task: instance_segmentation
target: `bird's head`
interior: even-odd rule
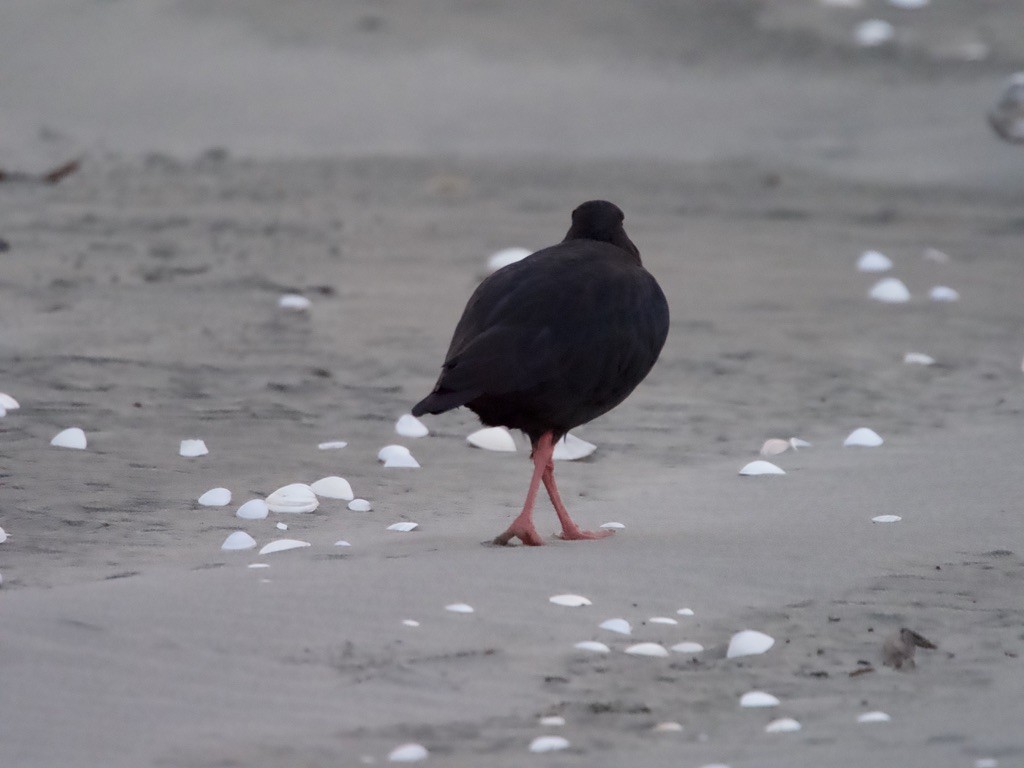
[[[631,254],[639,261],[639,251],[626,234],[623,228],[624,215],[621,209],[612,203],[602,200],[591,200],[578,206],[572,213],[572,225],[566,235],[564,240],[587,239],[608,242],[625,250]]]

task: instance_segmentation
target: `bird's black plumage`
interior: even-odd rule
[[[534,444],[547,431],[557,439],[571,429],[607,412],[624,400],[651,370],[668,335],[669,313],[665,297],[654,278],[643,268],[638,251],[622,229],[623,213],[617,206],[605,201],[589,201],[574,210],[571,227],[564,240],[501,269],[485,279],[473,293],[456,328],[435,389],[412,409],[413,415],[440,413],[465,404],[487,425],[515,428],[526,432]]]

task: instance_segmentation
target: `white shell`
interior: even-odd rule
[[[682,642],[671,646],[671,651],[679,653],[699,653],[704,651],[704,647],[700,644],[695,642]]]
[[[492,273],[510,264],[517,262],[530,255],[532,251],[519,247],[509,247],[498,251],[494,253],[488,258],[487,265],[488,272]]]
[[[87,446],[87,440],[82,428],[74,427],[63,430],[59,433],[50,441],[50,445],[61,447],[77,449],[85,449]]]
[[[564,437],[555,444],[554,450],[552,455],[554,460],[576,460],[584,458],[595,452],[597,446],[568,433]]]
[[[492,427],[478,430],[470,434],[466,439],[469,444],[475,447],[490,451],[515,452],[516,446],[513,438],[509,431],[502,427]]]
[[[739,472],[740,475],[745,476],[774,475],[782,475],[787,474],[781,468],[769,462],[762,460],[756,460],[745,465]]]
[[[334,546],[343,547],[349,547],[351,546],[350,542],[349,542],[345,540],[339,540],[335,542],[334,541]]]
[[[400,746],[391,751],[388,756],[389,762],[414,762],[423,760],[427,758],[429,754],[428,750],[420,744],[414,743],[409,743]]]
[[[877,251],[869,250],[862,253],[857,262],[857,270],[863,272],[882,272],[887,271],[892,268],[893,262],[887,256]]]
[[[198,499],[198,503],[203,506],[225,506],[231,502],[231,492],[228,488],[218,487],[209,490],[202,494]]]
[[[931,247],[926,247],[923,252],[923,258],[939,263],[946,263],[951,260],[949,255],[938,249]]]
[[[279,297],[278,304],[279,308],[295,310],[307,310],[311,305],[310,300],[304,296],[297,294],[285,294]]]
[[[245,519],[265,519],[268,515],[269,510],[265,501],[261,499],[252,499],[240,506],[236,512],[237,517]]]
[[[412,531],[418,527],[417,523],[409,521],[404,521],[391,524],[392,525],[387,526],[386,530],[400,532],[408,532]]]
[[[689,608],[684,608],[677,610],[677,615],[691,616],[695,615],[694,611]]]
[[[566,722],[564,718],[560,716],[547,716],[539,719],[539,724],[543,726],[556,727],[564,726]]]
[[[631,627],[629,622],[621,618],[614,618],[603,621],[599,626],[599,628],[626,635],[631,634]]]
[[[255,563],[251,563],[247,565],[247,568],[252,569],[262,569],[271,567],[268,563],[257,562]]]
[[[613,530],[625,529],[626,526],[620,522],[607,522],[599,526],[599,527],[603,529],[615,529]]]
[[[780,702],[778,698],[764,691],[755,690],[746,693],[740,698],[740,707],[750,708],[771,707],[777,706]]]
[[[765,441],[760,450],[760,454],[764,456],[771,456],[783,453],[791,447],[790,442],[786,440],[777,438],[773,438]]]
[[[293,483],[277,489],[267,497],[266,501],[269,511],[277,513],[305,513],[317,510],[319,502],[310,486],[300,483]]]
[[[945,286],[934,286],[930,291],[929,296],[932,301],[941,302],[954,302],[960,300],[960,295],[955,289]]]
[[[891,718],[887,713],[880,711],[871,711],[858,715],[857,720],[858,723],[869,723],[890,722]]]
[[[898,522],[902,520],[902,517],[895,515],[881,515],[872,518],[872,522],[879,523],[887,523]]]
[[[179,455],[183,457],[197,457],[207,455],[209,452],[205,442],[201,439],[188,439],[180,441]]]
[[[251,549],[256,546],[256,542],[253,537],[244,531],[235,531],[227,537],[221,546],[221,550],[240,550]]]
[[[890,41],[894,37],[895,31],[893,26],[888,22],[878,19],[871,19],[863,22],[856,27],[854,34],[854,39],[859,46],[866,47],[875,47]]]
[[[269,554],[294,549],[308,547],[312,545],[308,542],[292,539],[277,539],[263,546],[259,551],[259,555]]]
[[[288,527],[285,523],[279,522],[277,523],[276,524],[276,528],[283,531],[288,529]]]
[[[914,364],[928,366],[932,365],[936,362],[935,359],[928,355],[923,353],[913,352],[908,352],[904,357],[904,364]]]
[[[797,437],[791,437],[789,441],[790,445],[796,450],[800,448],[807,448],[812,447],[812,443]]]
[[[582,641],[574,645],[575,649],[601,653],[610,653],[610,648],[606,644],[596,641]]]
[[[800,730],[801,726],[799,722],[791,718],[780,718],[769,723],[765,728],[765,733],[782,733],[795,732]]]
[[[869,297],[878,301],[889,303],[903,303],[909,301],[910,297],[910,291],[903,282],[897,278],[889,277],[881,280],[872,287],[869,293]]]
[[[387,445],[378,452],[378,459],[384,463],[384,467],[389,468],[397,467],[404,468],[419,468],[420,466],[408,449],[403,446],[397,445]]]
[[[0,392],[0,407],[8,411],[20,408],[20,405],[16,399],[5,393]]]
[[[474,612],[474,609],[469,605],[465,603],[456,603],[445,606],[445,610],[452,612],[468,614]]]
[[[668,657],[669,651],[659,644],[651,642],[645,642],[632,645],[626,648],[625,651],[627,654],[650,657]]]
[[[328,476],[316,481],[309,486],[313,493],[321,497],[334,499],[351,500],[355,498],[350,483],[344,478],[337,476]]]
[[[535,753],[543,753],[567,749],[570,745],[569,741],[563,737],[559,736],[541,736],[533,739],[529,747],[530,752]]]
[[[323,450],[332,450],[339,449],[343,448],[347,446],[347,442],[338,440],[336,441],[329,441],[323,442],[318,444],[318,449]]]
[[[684,730],[682,725],[680,723],[673,721],[668,721],[659,723],[652,727],[652,731],[659,732],[681,732]]]
[[[404,626],[413,627],[420,627],[420,622],[410,619],[405,619],[401,622]]]
[[[902,9],[919,9],[928,5],[931,0],[888,0],[889,4]]]
[[[423,437],[429,434],[428,428],[417,418],[410,414],[404,414],[396,421],[395,428],[396,433],[402,436],[416,438]]]
[[[549,602],[557,605],[569,607],[579,607],[592,605],[591,601],[585,597],[573,594],[559,594],[549,598]]]
[[[774,645],[775,641],[770,635],[754,630],[743,630],[734,634],[730,640],[727,652],[727,658],[733,658],[764,653]]]
[[[842,444],[845,446],[877,447],[882,445],[884,441],[878,434],[869,428],[862,427],[855,430],[849,434]]]
[[[678,621],[674,619],[669,617],[665,617],[657,616],[649,619],[650,623],[669,625],[678,625]]]
[[[359,512],[366,512],[371,511],[372,507],[371,503],[365,499],[359,498],[351,500],[347,506],[348,510]]]
[[[9,536],[5,530],[1,527],[0,528],[0,543],[1,543],[5,542],[8,538]]]

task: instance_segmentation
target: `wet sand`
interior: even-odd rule
[[[399,743],[422,742],[435,765],[752,766],[966,765],[985,757],[1013,766],[1024,753],[1019,727],[1022,578],[1018,460],[1021,411],[1021,151],[997,143],[976,113],[1018,51],[995,33],[992,59],[972,65],[933,52],[964,23],[941,4],[902,49],[864,56],[835,42],[847,23],[794,12],[794,4],[734,5],[674,35],[648,4],[626,29],[617,3],[572,30],[437,4],[435,19],[376,5],[337,18],[310,1],[285,22],[267,3],[211,20],[194,4],[144,4],[125,23],[231,35],[267,55],[377,56],[366,34],[417,53],[462,31],[449,56],[491,63],[477,88],[513,71],[511,105],[530,106],[532,76],[558,64],[557,56],[529,58],[566,36],[567,80],[597,95],[606,69],[642,94],[660,82],[681,131],[647,124],[635,137],[619,123],[573,136],[540,129],[493,157],[501,114],[423,132],[415,97],[394,100],[398,139],[373,135],[374,99],[350,119],[367,138],[329,139],[303,153],[237,123],[238,144],[184,119],[178,139],[147,135],[129,113],[124,129],[56,120],[64,139],[6,132],[3,164],[31,168],[51,151],[85,150],[82,171],[56,185],[0,184],[0,260],[0,387],[23,404],[0,420],[0,523],[11,538],[0,545],[0,764],[109,766],[344,765],[379,762]],[[399,441],[392,423],[431,387],[453,326],[490,253],[505,246],[543,247],[563,236],[572,206],[595,196],[613,199],[674,312],[669,340],[656,370],[620,408],[575,432],[600,447],[590,460],[558,465],[560,488],[581,525],[621,520],[627,529],[604,541],[503,549],[483,545],[517,512],[530,473],[525,454],[485,454],[464,443],[476,420],[465,410],[429,419],[430,437]],[[232,515],[241,501],[330,474],[342,474],[375,509],[359,514],[326,499],[315,513],[243,522]],[[875,279],[853,266],[869,247],[889,254],[913,299],[890,307],[866,298]],[[939,644],[906,673],[881,666],[882,640],[904,625]],[[765,438],[793,436],[815,445],[776,457],[786,477],[739,478]],[[263,557],[218,549],[234,529],[248,530],[260,544],[287,535],[313,546]],[[765,118],[719,95],[742,83],[770,83],[791,102],[765,102]],[[728,637],[743,627],[771,633],[777,645],[760,657],[725,659]],[[850,88],[904,109],[851,124],[857,105],[814,100]],[[705,653],[647,660],[622,653],[630,642],[701,642]],[[383,470],[375,453],[391,441],[409,445],[422,469]],[[47,441],[68,425],[86,430],[87,451],[55,449]],[[756,687],[782,699],[775,710],[741,710],[738,696]],[[843,437],[864,425],[886,438],[879,449],[842,448]],[[570,750],[532,757],[529,741],[547,732],[566,736]],[[220,484],[234,491],[232,506],[202,509],[194,499]],[[402,59],[380,55],[383,87],[401,91]],[[277,297],[296,290],[312,300],[308,313],[279,310]],[[194,460],[176,455],[180,439],[204,438],[211,454]],[[547,602],[562,591],[587,595],[594,605],[570,610]],[[764,734],[767,722],[786,715],[802,722],[796,734]],[[329,108],[296,119],[298,135],[315,135]],[[596,628],[611,616],[634,623],[630,639]],[[757,41],[735,62],[718,49],[728,39]],[[613,647],[606,657],[574,651],[573,643],[594,639]],[[114,65],[100,53],[82,62],[82,79]],[[932,285],[956,287],[960,302],[929,302]],[[118,3],[100,3],[77,21],[97,25]],[[858,713],[885,710],[893,722],[859,726]],[[931,368],[903,364],[910,350],[934,356]],[[541,504],[538,530],[554,533],[555,516]],[[383,530],[400,519],[420,523],[409,535]],[[35,119],[25,91],[15,122]],[[681,722],[682,733],[652,733],[661,721]],[[928,246],[949,254],[948,264],[922,258]],[[324,54],[333,22],[344,45]],[[471,616],[444,611],[454,601],[474,605]],[[567,719],[560,729],[536,724],[549,713]],[[328,439],[349,441],[339,452],[316,449]],[[816,80],[822,91],[786,87]],[[683,108],[700,93],[704,111]]]

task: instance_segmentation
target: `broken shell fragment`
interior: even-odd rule
[[[82,450],[87,447],[87,440],[82,428],[74,427],[63,430],[49,441],[52,446],[62,447]]]
[[[650,622],[655,624],[672,625],[678,625],[679,622],[675,619],[668,617],[657,616],[649,619]]]
[[[231,502],[231,492],[228,488],[218,487],[209,490],[202,494],[198,499],[198,503],[203,506],[225,506]]]
[[[452,612],[465,614],[474,613],[474,609],[469,605],[465,603],[456,603],[445,606],[445,610]]]
[[[179,455],[183,457],[200,457],[208,454],[209,452],[205,443],[202,439],[188,439],[180,441]]]
[[[914,352],[908,352],[904,357],[903,363],[908,364],[913,364],[927,366],[933,365],[936,362],[934,358],[926,354]]]
[[[893,262],[886,256],[879,251],[869,250],[862,253],[857,262],[857,270],[863,272],[882,272],[887,271],[892,268]]]
[[[791,447],[790,442],[783,439],[773,438],[765,441],[760,450],[761,455],[766,456],[771,456],[783,453]]]
[[[593,454],[597,446],[568,433],[555,444],[552,456],[554,460],[566,460],[570,461],[584,458]]]
[[[269,554],[293,549],[311,547],[310,542],[292,539],[277,539],[267,544],[259,550],[259,555]]]
[[[629,622],[621,618],[614,618],[603,621],[599,626],[599,628],[625,635],[631,634],[631,627]]]
[[[873,711],[859,714],[856,721],[859,723],[871,723],[890,722],[891,718],[887,713],[880,711]]]
[[[288,529],[288,525],[282,522],[278,522],[277,524],[276,522],[276,528],[283,531]]]
[[[221,546],[221,550],[242,550],[251,549],[256,546],[256,541],[249,534],[244,531],[235,531],[227,537]]]
[[[397,747],[389,753],[388,758],[389,762],[414,762],[423,760],[427,758],[429,754],[428,750],[420,744],[414,743],[409,743]]]
[[[931,300],[937,302],[954,302],[960,299],[959,293],[954,289],[949,286],[934,286],[930,291],[929,295]]]
[[[309,486],[313,493],[318,496],[326,498],[348,500],[354,499],[354,495],[350,483],[344,478],[337,476],[328,476],[316,481]]]
[[[644,642],[627,647],[624,651],[628,654],[649,657],[668,657],[669,651],[659,644],[651,642]]]
[[[408,532],[412,531],[418,527],[418,523],[407,521],[390,524],[385,530],[400,532]]]
[[[592,605],[591,601],[585,597],[573,594],[559,594],[549,598],[549,602],[558,605],[568,607],[579,607]]]
[[[776,641],[770,635],[754,630],[743,630],[734,634],[730,640],[726,654],[727,658],[734,658],[751,655],[763,654],[773,646]]]
[[[878,434],[869,428],[862,427],[851,432],[843,442],[843,446],[877,447],[882,445],[884,441]]]
[[[269,511],[277,513],[305,513],[314,511],[318,508],[319,502],[313,490],[308,485],[300,483],[294,483],[282,487],[276,490],[267,497],[266,501]]]
[[[504,452],[516,452],[516,446],[513,438],[509,431],[502,427],[492,427],[478,430],[470,434],[466,439],[470,445],[486,450]]]
[[[309,299],[299,294],[285,294],[279,297],[278,304],[279,308],[300,311],[308,309],[312,304]]]
[[[236,512],[236,516],[245,519],[265,519],[268,515],[269,510],[266,502],[261,499],[252,499],[240,506]]]
[[[429,434],[428,428],[417,418],[410,414],[404,414],[396,421],[395,428],[396,433],[402,436],[416,438],[423,437]]]
[[[789,441],[790,444],[794,450],[798,450],[800,448],[807,448],[812,447],[812,443],[797,437],[791,437]]]
[[[671,651],[678,653],[699,653],[705,650],[701,644],[694,642],[682,642],[671,646]]]
[[[610,648],[606,644],[596,641],[582,641],[575,644],[574,648],[581,650],[600,653],[610,653]]]
[[[799,722],[791,718],[780,718],[769,723],[765,728],[765,733],[782,733],[795,732],[800,730],[801,726]]]
[[[403,446],[397,445],[387,445],[378,452],[378,459],[383,462],[385,468],[419,468],[420,464],[416,460],[408,449]]]
[[[360,498],[351,500],[347,506],[348,510],[359,512],[366,512],[371,511],[372,505],[365,499]]]
[[[318,444],[318,450],[334,450],[343,448],[347,446],[347,442],[338,440],[336,441],[327,441]]]
[[[750,708],[771,707],[777,706],[780,702],[778,698],[764,691],[755,690],[746,693],[740,698],[740,707]]]
[[[543,753],[567,749],[570,745],[569,741],[563,737],[559,736],[542,736],[534,739],[529,746],[530,753]]]
[[[774,475],[782,475],[787,474],[780,467],[764,460],[756,460],[745,465],[739,472],[740,475],[745,476]]]
[[[517,262],[530,255],[531,251],[521,247],[508,247],[500,250],[492,254],[487,261],[487,269],[490,274],[510,264]]]
[[[869,293],[869,298],[886,303],[905,303],[911,298],[909,290],[903,282],[897,278],[889,277],[881,280],[873,286]]]

